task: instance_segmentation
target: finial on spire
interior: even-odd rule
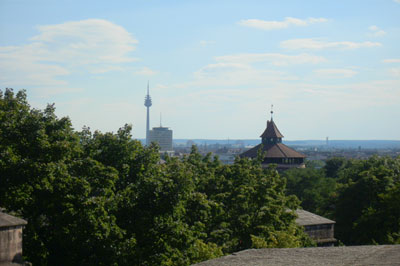
[[[271,112],[270,110],[271,116],[271,121],[273,121],[273,103],[271,106]]]

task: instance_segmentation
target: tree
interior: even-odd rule
[[[285,181],[274,168],[262,170],[260,160],[237,159],[233,165],[224,165],[210,154],[203,156],[193,147],[191,154],[182,159],[165,157],[165,162],[161,164],[158,146],[143,147],[140,142],[132,139],[130,125],[126,125],[114,133],[91,132],[88,127],[79,132],[74,131],[69,118],[57,118],[54,105],[49,105],[43,111],[30,108],[23,90],[16,94],[10,89],[6,89],[4,93],[0,92],[0,201],[2,206],[28,220],[28,224],[24,232],[24,252],[28,261],[40,265],[90,264],[103,265],[186,265],[265,243],[269,247],[295,247],[305,245],[307,239],[304,233],[295,223],[294,211],[299,205],[295,197],[285,195]]]
[[[287,195],[296,195],[301,202],[302,208],[311,212],[317,213],[321,215],[328,215],[332,210],[332,203],[335,199],[336,195],[336,179],[325,176],[325,172],[324,169],[307,168],[302,169],[298,168],[293,168],[284,172],[283,175],[287,181]]]
[[[331,177],[333,178],[338,177],[338,175],[339,171],[343,168],[347,161],[346,158],[342,157],[334,157],[327,160],[325,165],[324,168],[327,177]]]
[[[366,160],[351,160],[339,173],[339,180],[342,184],[338,189],[338,195],[334,216],[337,222],[336,231],[338,238],[346,244],[372,244],[377,243],[381,244],[394,243],[398,241],[400,233],[399,229],[400,225],[399,205],[396,199],[398,198],[400,183],[400,157],[395,159],[384,157],[374,156]]]
[[[7,210],[15,211],[29,221],[24,232],[24,253],[33,264],[72,264],[77,261],[84,263],[89,261],[107,264],[115,259],[122,234],[120,230],[115,224],[115,218],[107,212],[112,208],[114,183],[117,177],[114,169],[108,168],[92,160],[82,157],[82,149],[78,136],[72,129],[70,120],[66,118],[58,119],[54,113],[54,106],[50,105],[43,111],[31,109],[26,100],[26,95],[24,91],[20,91],[15,95],[11,89],[6,89],[0,100],[0,201]]]

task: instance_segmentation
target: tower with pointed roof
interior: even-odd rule
[[[149,110],[152,105],[152,101],[150,96],[149,93],[149,83],[148,81],[147,90],[147,95],[145,97],[144,105],[146,106],[147,110],[146,128],[146,145],[148,145],[150,144],[149,137],[150,126],[149,125],[150,119]]]
[[[300,168],[304,168],[305,166],[304,161],[306,157],[305,155],[298,152],[282,143],[282,138],[284,137],[279,130],[273,120],[273,112],[271,109],[271,120],[267,121],[267,125],[265,130],[261,135],[261,143],[240,155],[241,157],[256,158],[260,149],[264,154],[262,165],[266,167],[270,164],[277,164],[277,168],[280,170],[283,170],[295,167]]]

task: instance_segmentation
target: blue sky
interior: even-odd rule
[[[287,140],[312,139],[386,139],[400,140],[400,0],[320,1],[78,1],[38,1],[0,0],[0,88],[26,89],[31,107],[43,109],[47,103],[55,103],[57,116],[70,116],[75,129],[80,130],[84,125],[103,131],[115,131],[126,123],[133,124],[133,136],[142,139],[145,135],[145,108],[143,104],[148,80],[153,103],[151,110],[151,126],[158,126],[161,112],[164,125],[174,129],[174,138],[257,139],[262,132],[269,117],[270,105],[274,104],[274,120]]]

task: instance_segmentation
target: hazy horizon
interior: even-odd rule
[[[148,80],[153,104],[151,108],[151,127],[158,126],[161,112],[164,126],[171,127],[175,139],[258,139],[270,118],[270,107],[274,104],[274,120],[286,140],[324,140],[328,135],[331,140],[400,140],[400,92],[400,0],[336,1],[159,1],[52,1],[48,0],[28,1],[2,0],[0,4],[0,88],[26,89],[31,107],[44,109],[47,103],[55,103],[57,116],[70,116],[75,129],[79,130],[85,125],[94,130],[115,132],[126,123],[133,125],[133,136],[139,139],[145,137],[146,109],[143,104]]]

